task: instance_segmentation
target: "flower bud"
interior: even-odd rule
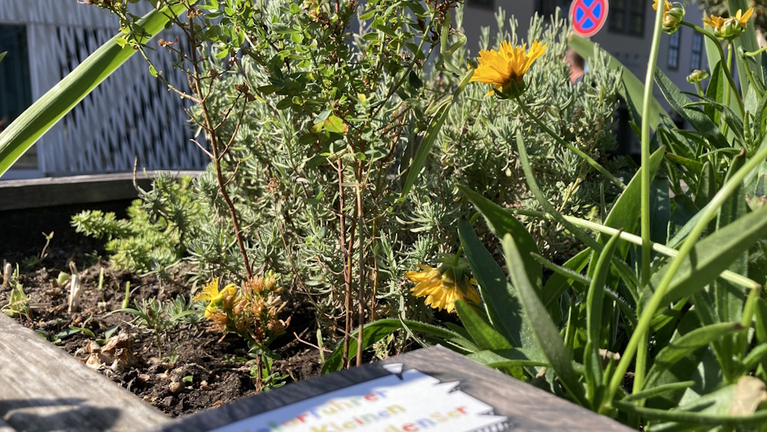
[[[662,28],[663,32],[670,35],[676,32],[679,28],[684,18],[686,12],[684,8],[680,6],[676,6],[664,13],[662,24]]]
[[[717,38],[724,39],[732,39],[737,37],[741,35],[744,29],[738,19],[732,17],[726,19],[723,25],[719,28],[714,30],[714,34]]]
[[[509,81],[508,83],[503,86],[500,92],[496,91],[497,95],[504,99],[510,99],[515,98],[523,94],[527,86],[523,78],[517,78],[519,79]]]
[[[709,75],[707,71],[699,70],[694,70],[693,72],[689,74],[686,78],[687,82],[692,84],[701,82],[709,77]]]

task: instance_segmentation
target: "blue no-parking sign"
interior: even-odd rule
[[[590,37],[596,34],[603,26],[607,19],[609,5],[607,0],[574,0],[571,5],[569,15],[575,33],[583,37]]]

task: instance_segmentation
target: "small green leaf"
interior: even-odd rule
[[[472,339],[480,349],[487,350],[500,350],[512,348],[511,343],[488,324],[467,304],[461,300],[456,300],[455,306],[461,320]]]

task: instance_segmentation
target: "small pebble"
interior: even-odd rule
[[[144,382],[145,383],[150,381],[151,377],[147,374],[139,374],[137,378],[142,382]]]
[[[200,384],[200,389],[204,391],[212,390],[210,389],[212,388],[208,385],[207,381],[202,381]]]
[[[172,405],[174,398],[173,396],[167,396],[163,401],[163,402],[166,407],[170,407]]]
[[[176,394],[180,392],[184,389],[184,384],[181,382],[171,382],[169,386],[169,390],[173,393]]]

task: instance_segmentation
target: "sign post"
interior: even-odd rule
[[[587,38],[592,36],[599,32],[607,20],[609,5],[607,0],[574,0],[570,6],[569,17],[571,21],[574,32],[580,36]]]

